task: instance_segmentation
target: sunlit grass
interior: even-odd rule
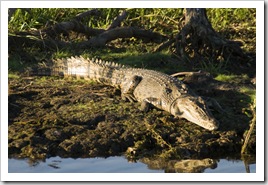
[[[243,93],[249,96],[251,101],[250,103],[254,103],[254,102],[256,98],[256,90],[245,86],[243,86],[239,88],[239,92]]]
[[[242,81],[246,80],[249,80],[249,78],[247,74],[241,75],[231,75],[233,74],[228,75],[224,74],[220,74],[216,76],[215,79],[219,81],[226,82],[238,82],[244,80]]]
[[[19,79],[20,77],[18,74],[14,73],[9,73],[8,76],[9,79]]]

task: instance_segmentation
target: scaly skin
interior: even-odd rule
[[[69,58],[55,60],[48,70],[38,70],[37,75],[73,76],[77,78],[91,79],[121,89],[121,95],[123,100],[136,101],[141,102],[142,111],[143,110],[147,111],[151,105],[168,112],[175,116],[175,117],[184,118],[208,130],[216,130],[219,124],[215,118],[212,115],[205,101],[201,97],[196,95],[181,81],[175,78],[163,73],[151,70],[136,68],[132,68],[109,62],[105,62],[100,60],[91,60],[80,57],[73,57]]]

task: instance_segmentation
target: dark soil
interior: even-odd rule
[[[239,93],[232,84],[218,82],[210,78],[197,79],[185,78],[184,81],[200,95],[215,98],[223,108],[225,112],[219,113],[212,110],[214,115],[222,123],[218,131],[209,131],[185,120],[173,118],[170,114],[160,110],[153,109],[146,113],[139,110],[140,103],[125,102],[121,100],[120,91],[115,88],[84,80],[74,80],[46,77],[27,77],[17,79],[9,79],[9,95],[8,100],[9,124],[8,129],[9,157],[13,157],[37,159],[43,159],[53,156],[80,158],[81,157],[105,157],[119,155],[125,155],[131,160],[147,157],[161,158],[165,160],[172,159],[179,159],[221,157],[233,155],[239,155],[244,139],[244,134],[249,127],[250,119],[252,119],[242,112],[246,105],[241,99],[247,99],[245,95]],[[255,154],[255,136],[252,135],[248,148],[250,153]]]

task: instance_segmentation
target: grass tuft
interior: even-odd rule
[[[249,80],[249,78],[247,74],[239,75],[232,75],[220,74],[214,78],[216,79],[216,80],[224,82],[228,82],[230,83],[234,82],[238,83],[244,81]]]

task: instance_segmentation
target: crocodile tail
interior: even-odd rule
[[[67,77],[71,77],[79,79],[90,79],[104,83],[110,84],[111,85],[116,84],[119,82],[113,82],[113,80],[117,81],[118,75],[117,77],[117,72],[126,66],[112,62],[105,61],[98,59],[92,58],[94,59],[87,59],[81,56],[76,56],[74,57],[67,58],[52,60],[54,61],[44,63],[40,63],[35,67],[34,67],[27,71],[30,76],[54,76]]]
[[[31,68],[28,68],[26,72],[30,76],[55,76],[66,77],[83,78],[87,78],[89,75],[89,68],[90,60],[85,59],[82,57],[72,57],[68,58],[56,59],[49,62],[45,62],[39,63],[35,66]]]

